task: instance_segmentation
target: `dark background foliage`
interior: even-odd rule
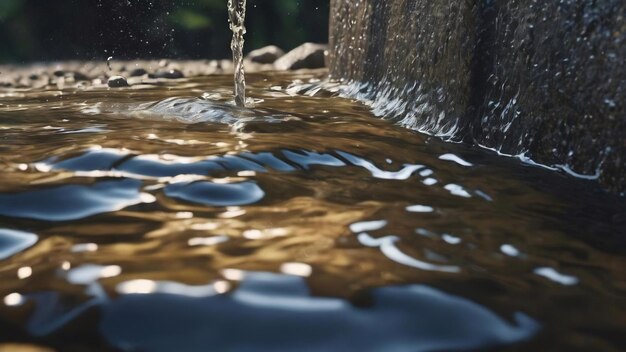
[[[151,58],[178,58],[203,59],[226,58],[230,55],[229,49],[230,33],[227,23],[226,0],[0,0],[0,62],[17,62],[86,59],[101,60],[113,55],[116,59]],[[275,44],[287,50],[307,41],[326,42],[328,34],[328,0],[248,0],[248,10],[246,44],[247,51],[270,44]]]

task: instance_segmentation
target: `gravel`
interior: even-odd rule
[[[126,61],[110,60],[110,69],[106,61],[72,61],[37,63],[23,65],[0,65],[0,89],[61,89],[84,88],[90,86],[117,88],[131,86],[141,86],[159,84],[172,80],[219,74],[232,74],[234,68],[231,60],[138,60]],[[245,68],[248,73],[324,67],[323,45],[313,45],[307,43],[286,54],[278,47],[270,46],[251,52],[245,61]]]

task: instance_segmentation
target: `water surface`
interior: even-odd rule
[[[591,182],[407,130],[375,117],[364,105],[320,91],[310,96],[298,94],[293,82],[314,83],[324,72],[303,72],[291,74],[250,75],[248,92],[255,105],[240,109],[230,102],[232,76],[213,76],[153,87],[118,89],[0,91],[0,281],[0,342],[35,342],[61,350],[196,351],[218,350],[437,351],[474,350],[508,350],[619,351],[626,348],[625,250],[626,206],[624,199],[606,194]]]

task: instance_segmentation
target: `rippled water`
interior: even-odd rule
[[[602,192],[594,183],[409,131],[374,117],[364,105],[320,91],[313,96],[296,95],[292,82],[313,82],[325,72],[302,72],[298,74],[251,75],[249,95],[256,101],[254,107],[238,108],[231,104],[231,76],[215,76],[138,89],[65,91],[0,92],[0,281],[0,342],[32,342],[61,350],[196,351],[248,350],[405,351],[508,350],[620,351],[626,348],[626,289],[625,254],[626,202]]]

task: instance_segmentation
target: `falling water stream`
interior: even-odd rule
[[[235,67],[234,74],[234,97],[236,106],[241,107],[245,107],[246,102],[245,85],[245,75],[243,58],[244,36],[246,32],[245,26],[246,8],[246,0],[228,0],[229,25],[233,34],[231,48],[233,56],[233,62]]]

